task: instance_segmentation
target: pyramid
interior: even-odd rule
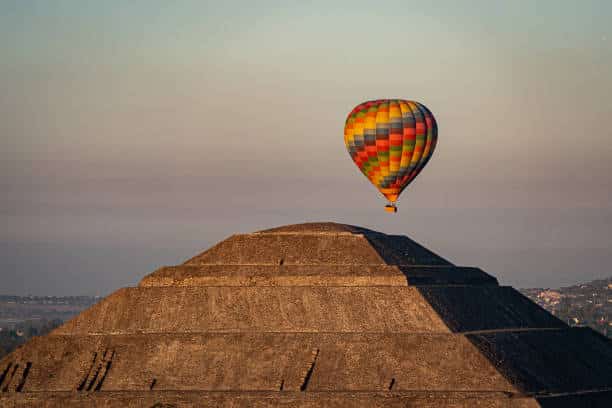
[[[0,361],[0,407],[79,407],[83,406],[174,407],[228,406],[235,407],[349,407],[539,407],[612,406],[612,342],[588,328],[571,328],[510,287],[500,286],[495,278],[478,268],[456,266],[406,237],[384,234],[359,227],[330,223],[309,223],[281,227],[248,234],[234,235],[180,265],[161,268],[143,278],[137,287],[122,288],[44,337],[36,337]]]

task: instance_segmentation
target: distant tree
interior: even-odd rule
[[[39,321],[34,321],[30,320],[22,322],[12,329],[4,328],[4,330],[0,331],[0,358],[14,350],[18,346],[24,343],[33,337],[45,335],[61,325],[64,322],[60,319],[48,320],[44,319]],[[18,332],[22,332],[24,335],[18,335]]]

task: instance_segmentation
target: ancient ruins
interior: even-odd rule
[[[176,407],[226,406],[345,407],[539,407],[612,406],[612,342],[588,328],[570,328],[510,287],[500,286],[495,278],[475,267],[457,267],[404,236],[392,236],[358,227],[329,223],[313,223],[287,226],[254,233],[234,235],[178,266],[163,267],[145,277],[138,286],[120,289],[51,333],[32,340],[0,361],[0,407],[79,407],[83,406]]]

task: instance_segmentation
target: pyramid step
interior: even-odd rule
[[[465,391],[479,392],[492,391],[515,393],[540,397],[612,390],[612,357],[609,340],[589,329],[569,328],[542,331],[538,330],[481,334],[437,334],[287,333],[144,334],[132,335],[68,336],[50,335],[43,342],[36,338],[13,353],[13,360],[30,362],[27,378],[19,390],[9,386],[6,393],[35,392],[51,389],[74,392],[85,377],[91,377],[92,353],[98,350],[112,350],[112,369],[106,369],[101,387],[92,387],[91,391],[149,391],[152,380],[156,379],[155,390],[278,391],[282,381],[285,391],[300,391],[309,373],[307,391],[346,392],[387,391],[391,379],[395,379],[394,392],[425,390],[432,392]],[[0,370],[12,363],[9,358],[0,360]]]
[[[141,408],[220,407],[246,408],[291,407],[310,408],[333,407],[404,408],[408,407],[431,408],[447,407],[458,408],[488,407],[493,408],[535,408],[540,406],[535,399],[504,392],[455,392],[449,391],[433,392],[413,391],[391,392],[350,392],[250,391],[224,391],[220,392],[200,391],[105,391],[84,395],[67,392],[40,392],[21,395],[10,398],[0,395],[0,406],[8,406],[16,408],[29,408],[33,406],[56,406],[64,408],[80,408],[84,406]],[[578,401],[586,404],[563,405],[562,407],[588,406],[593,407],[601,405],[588,405],[588,396],[581,396]],[[558,408],[562,405],[553,405]]]
[[[415,287],[402,286],[358,287],[326,287],[322,286],[284,287],[229,287],[142,287],[121,289],[82,313],[53,332],[57,334],[72,334],[184,332],[370,332],[449,332],[448,328]]]
[[[283,265],[218,265],[214,264],[184,265],[162,267],[141,280],[139,286],[395,286],[418,285],[497,285],[497,280],[480,269],[472,267],[442,266],[418,266],[378,264],[372,265],[293,265],[284,263]]]
[[[18,358],[33,363],[23,392],[37,392],[47,390],[76,391],[86,377],[89,392],[110,391],[149,391],[154,378],[156,390],[279,391],[279,383],[284,383],[283,390],[312,392],[323,391],[387,391],[391,378],[395,379],[394,392],[418,390],[445,391],[487,391],[516,392],[515,388],[494,367],[463,335],[441,334],[279,333],[211,333],[207,334],[154,334],[75,336],[50,335],[42,342],[37,338],[15,352]],[[112,357],[98,358],[92,368],[93,354],[101,350],[113,350]],[[105,370],[104,361],[112,359],[112,367]],[[101,374],[105,378],[98,388]]]
[[[389,264],[394,265],[451,265],[451,263],[404,236],[391,236],[363,229],[355,233],[331,233],[327,232],[313,233],[264,232],[234,235],[187,261],[187,265],[210,264],[252,264],[275,265],[283,264],[354,265]]]
[[[428,286],[333,287],[317,286],[278,287],[268,286],[240,287],[228,286],[224,287],[142,287],[121,289],[55,330],[56,334],[109,334],[171,332],[382,332],[388,333],[433,332],[441,333],[526,328],[552,328],[567,327],[563,323],[510,287],[488,286],[450,286],[446,287]]]
[[[471,334],[465,335],[497,368],[506,378],[512,378],[513,383],[523,392],[533,394],[553,394],[574,393],[598,390],[612,390],[612,341],[589,328],[570,328],[561,330],[502,332]]]
[[[560,328],[567,327],[567,325],[520,293],[512,287],[486,286],[454,286],[450,287],[436,286],[422,286],[418,288],[419,292],[445,323],[452,332],[490,331],[523,328]]]

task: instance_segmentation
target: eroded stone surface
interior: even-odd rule
[[[571,329],[513,289],[499,286],[495,278],[477,268],[456,266],[406,237],[383,234],[360,227],[331,223],[307,223],[232,236],[182,264],[159,269],[143,279],[138,287],[120,289],[45,337],[35,338],[0,361],[0,406],[81,407],[193,407],[197,406],[268,407],[362,406],[369,407],[471,407],[612,406],[612,347],[609,341],[587,329]]]

